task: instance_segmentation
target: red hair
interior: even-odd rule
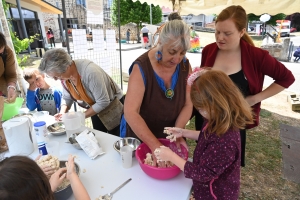
[[[248,19],[247,21],[247,16],[246,12],[243,7],[242,7],[238,5],[237,6],[233,5],[234,6],[230,6],[222,10],[220,14],[217,16],[216,23],[224,21],[230,19],[233,21],[238,31],[242,31],[245,27],[246,30]],[[246,31],[245,33],[242,37],[242,39],[246,41],[248,43],[253,46],[255,46],[252,39],[251,38]]]

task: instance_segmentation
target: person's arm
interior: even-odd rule
[[[57,111],[60,112],[61,107],[62,93],[59,89],[54,88],[54,98]]]
[[[84,112],[85,116],[85,118],[87,118],[93,116],[97,114],[93,109],[91,106],[89,109],[88,109]]]
[[[250,95],[246,97],[246,101],[248,102],[250,106],[252,106],[272,96],[277,94],[285,89],[285,88],[275,83],[272,83],[271,85],[261,92],[254,95]]]
[[[66,176],[66,172],[65,174],[66,168],[61,168],[56,171],[56,172],[52,174],[49,180],[51,188],[52,191],[55,192],[59,186],[60,185],[61,185]]]
[[[5,68],[5,72],[4,72],[7,84],[9,87],[9,85],[16,86],[17,78],[16,68],[16,64],[13,52],[12,51],[7,45],[6,47],[7,55]]]
[[[4,75],[6,80],[7,86],[7,97],[9,102],[14,102],[17,96],[16,86],[17,78],[16,68],[16,64],[13,52],[12,51],[7,45],[5,48],[7,53]]]
[[[90,63],[83,74],[81,76],[84,83],[85,88],[91,96],[91,99],[95,102],[90,108],[85,111],[85,118],[90,117],[95,115],[104,109],[110,104],[111,100],[110,93],[114,93],[114,92],[111,85],[112,84],[110,79],[106,73],[101,68],[101,67],[94,63]],[[116,96],[123,92],[119,89],[119,88],[114,82],[117,94]]]
[[[27,91],[26,100],[26,104],[27,108],[31,111],[33,111],[37,108],[36,95],[36,91],[33,91],[29,89]]]
[[[264,90],[256,94],[248,96],[247,97],[246,99],[251,106],[280,92],[286,88],[288,88],[295,80],[294,76],[293,75],[290,70],[287,69],[281,62],[277,61],[274,57],[270,56],[268,52],[265,51],[260,49],[254,48],[254,55],[258,57],[255,60],[255,65],[262,75],[266,75],[274,79],[275,81],[268,87]]]
[[[138,137],[140,139],[150,148],[153,153],[156,148],[157,148],[162,145],[149,129],[146,123],[142,117],[140,115],[140,109],[144,95],[145,91],[145,87],[143,79],[138,65],[136,64],[135,64],[129,78],[127,94],[126,95],[124,106],[124,112],[125,118],[127,122],[133,131]]]
[[[185,160],[180,157],[168,148],[164,147],[159,149],[155,154],[158,159],[165,161],[170,161],[180,168],[184,173],[185,177],[202,182],[207,182],[217,177],[221,174],[234,162],[238,162],[236,156],[238,151],[239,153],[239,148],[237,147],[238,143],[231,139],[226,139],[223,143],[216,139],[211,141],[205,149],[204,152],[199,152],[202,154],[197,156],[201,156],[200,164],[195,164],[191,162]]]
[[[75,167],[74,160],[74,156],[70,155],[69,154],[68,162],[66,162],[67,174],[67,179],[70,180],[71,186],[76,200],[90,200],[89,193],[88,195],[87,191],[82,183],[79,178],[76,172]]]
[[[60,112],[54,115],[54,116],[57,121],[61,121],[62,119],[62,115],[67,112],[68,112],[71,107],[73,102],[74,102],[70,95],[70,94],[65,88],[64,86],[63,88],[62,99],[61,101]]]
[[[238,162],[237,165],[240,165],[240,163],[236,156],[240,151],[238,145],[241,145],[233,140],[235,139],[228,140],[226,139],[222,142],[215,140],[210,142],[204,152],[201,152],[201,155],[196,156],[201,156],[199,164],[195,164],[191,162],[187,161],[185,164],[183,169],[185,177],[198,181],[203,182],[207,182],[213,179],[217,178],[231,165],[235,162]]]
[[[198,139],[200,132],[199,130],[194,130],[184,129],[176,127],[165,127],[165,131],[166,129],[168,133],[169,132],[172,135],[176,137],[177,140],[177,138],[181,138],[183,137],[195,140],[199,140]]]
[[[188,89],[188,85],[186,85],[186,93],[185,104],[176,120],[175,125],[175,127],[185,128],[185,127],[187,123],[190,119],[192,114],[193,106],[192,102],[191,101],[190,94],[190,90]],[[189,66],[189,75],[192,71],[191,66]]]

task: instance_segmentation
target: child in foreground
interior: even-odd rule
[[[25,68],[23,72],[23,76],[25,80],[29,83],[29,87],[27,91],[26,101],[26,105],[30,111],[37,109],[37,111],[48,111],[50,115],[54,115],[60,111],[61,102],[62,94],[61,90],[55,88],[50,86],[45,79],[45,75],[40,73],[38,69],[32,68]]]
[[[188,77],[188,84],[191,85],[191,99],[194,106],[205,119],[202,130],[196,131],[178,128],[173,128],[167,127],[166,129],[169,134],[175,138],[185,137],[191,139],[198,140],[194,153],[192,163],[183,159],[166,147],[162,146],[155,151],[156,158],[160,161],[170,161],[180,168],[184,173],[185,177],[193,180],[194,195],[195,199],[211,199],[234,200],[238,199],[240,184],[240,173],[241,151],[240,134],[239,129],[244,128],[248,124],[253,123],[251,108],[242,95],[239,90],[231,80],[224,72],[215,70],[196,68],[192,74]]]
[[[27,157],[23,156],[13,156],[0,161],[0,199],[3,200],[33,199],[40,200],[54,200],[54,192],[57,188],[63,181],[66,177],[69,180],[76,200],[91,200],[85,188],[81,182],[75,170],[74,157],[70,155],[66,164],[66,168],[61,168],[53,174],[49,181],[45,174],[36,162]]]

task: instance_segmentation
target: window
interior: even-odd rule
[[[76,18],[67,18],[67,27],[72,29],[76,29],[79,28],[78,26],[79,22],[78,24],[78,19]],[[63,18],[62,19],[63,21]]]
[[[35,16],[35,12],[25,9],[21,9],[22,15],[24,19],[33,19],[37,18]],[[20,18],[19,12],[17,8],[12,7],[11,9],[12,15],[13,18],[18,19]]]
[[[86,7],[86,0],[76,0],[76,4],[78,5],[82,5],[82,6]]]

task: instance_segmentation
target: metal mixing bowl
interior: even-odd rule
[[[66,134],[66,132],[65,127],[63,122],[56,122],[52,124],[47,127],[48,132],[49,132],[53,135],[57,136]]]
[[[135,155],[135,152],[137,148],[141,143],[138,139],[130,137],[127,137],[123,138],[117,141],[113,144],[113,148],[120,154],[120,148],[123,146],[129,146],[133,148],[135,150],[132,153],[132,157],[136,156]]]
[[[62,188],[54,192],[54,196],[56,200],[63,200],[67,199],[71,196],[73,192],[70,184],[68,185],[64,188]],[[80,171],[80,169],[78,164],[74,163],[75,165],[76,172],[79,177]],[[68,161],[60,161],[60,168],[62,168],[66,167],[64,163]]]

